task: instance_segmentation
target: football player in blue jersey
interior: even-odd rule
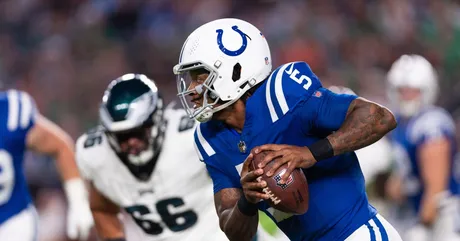
[[[336,94],[322,87],[321,82],[305,62],[295,62],[284,64],[273,71],[269,46],[263,34],[253,24],[237,19],[219,19],[203,25],[190,34],[182,48],[178,63],[173,70],[177,77],[179,96],[189,115],[202,123],[196,127],[195,142],[199,156],[204,162],[213,181],[215,205],[222,229],[230,240],[249,240],[257,231],[258,209],[266,213],[291,240],[385,240],[401,240],[395,229],[368,203],[362,173],[354,151],[377,141],[396,126],[395,118],[388,109],[354,95]],[[310,194],[309,209],[304,215],[294,215],[274,209],[261,199],[268,199],[268,195],[261,190],[267,185],[264,181],[258,182],[257,178],[263,175],[272,176],[274,171],[284,163],[288,163],[289,169],[280,182],[287,178],[295,168],[302,168],[308,180]],[[263,164],[277,157],[272,169],[264,173],[261,165],[257,170],[249,170],[254,152],[270,151]]]
[[[455,176],[454,156],[456,152],[455,133],[455,125],[449,113],[443,109],[434,105],[438,92],[437,74],[434,68],[424,57],[417,55],[404,55],[395,61],[387,75],[388,85],[388,96],[394,108],[399,125],[390,135],[392,140],[397,169],[388,182],[387,189],[388,196],[395,200],[399,200],[410,207],[413,212],[413,223],[404,235],[404,240],[415,240],[419,241],[428,240],[442,241],[447,240],[451,241],[460,240],[459,234],[455,232],[455,222],[458,222],[458,196],[459,192],[457,180]]]
[[[39,114],[33,100],[27,93],[15,90],[0,92],[0,240],[7,240],[29,241],[37,240],[37,215],[30,196],[23,170],[23,164],[24,154],[27,149],[50,155],[55,158],[57,167],[64,182],[63,185],[68,201],[67,232],[68,238],[86,240],[93,223],[92,215],[90,211],[84,184],[80,177],[74,158],[73,148],[73,140],[58,126]]]

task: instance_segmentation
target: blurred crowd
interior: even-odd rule
[[[109,81],[127,72],[144,73],[155,80],[167,101],[175,100],[176,88],[172,68],[177,62],[182,43],[192,30],[205,22],[222,17],[236,17],[249,21],[262,30],[271,47],[274,66],[287,62],[299,60],[307,61],[325,85],[343,85],[351,88],[360,95],[375,101],[385,104],[385,75],[391,64],[396,58],[405,53],[415,53],[425,56],[438,70],[441,87],[440,104],[452,112],[460,127],[460,69],[457,64],[460,60],[460,5],[454,1],[438,0],[189,0],[1,0],[0,5],[0,85],[2,89],[12,87],[27,91],[34,97],[41,112],[59,124],[75,138],[87,129],[97,123],[98,106],[104,90]],[[42,240],[62,240],[65,203],[58,189],[57,176],[51,163],[45,158],[30,153],[26,169],[40,213]]]

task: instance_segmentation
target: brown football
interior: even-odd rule
[[[285,184],[280,184],[279,181],[282,174],[287,170],[287,163],[280,167],[271,177],[267,177],[265,174],[271,167],[276,159],[274,159],[264,167],[264,174],[258,178],[258,181],[265,180],[268,186],[263,190],[265,193],[270,195],[270,199],[266,200],[270,205],[272,207],[283,212],[297,214],[297,215],[306,213],[309,205],[309,199],[308,184],[305,176],[303,172],[300,168],[294,170],[288,179]],[[255,170],[258,165],[264,158],[268,152],[261,152],[254,156],[252,163],[251,170]]]

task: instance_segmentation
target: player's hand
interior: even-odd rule
[[[250,165],[253,159],[252,151],[243,163],[243,167],[241,173],[241,177],[240,182],[242,186],[244,194],[248,202],[255,203],[259,202],[262,199],[269,199],[269,195],[266,194],[261,190],[267,186],[267,184],[265,181],[257,181],[258,177],[263,176],[263,171],[261,168],[254,170],[250,170]]]
[[[68,201],[67,222],[67,235],[69,239],[75,240],[79,240],[83,241],[88,239],[91,229],[94,224],[94,222],[90,208],[86,190],[83,183],[81,179],[76,178],[65,182],[64,187]]]
[[[297,168],[308,168],[314,165],[318,161],[316,161],[308,147],[304,147],[292,145],[268,144],[253,148],[256,155],[257,154],[263,151],[269,151],[262,162],[259,164],[259,168],[264,168],[266,164],[275,159],[276,159],[271,169],[265,173],[268,177],[272,176],[278,169],[280,167],[286,163],[288,163],[288,167],[286,171],[281,178],[280,183],[284,183],[293,171]]]
[[[87,204],[74,204],[69,206],[67,224],[67,236],[71,239],[84,241],[88,239],[91,229],[94,223],[92,215],[89,209]]]

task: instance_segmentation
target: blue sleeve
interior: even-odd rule
[[[214,189],[214,193],[216,193],[223,189],[228,188],[240,188],[239,183],[232,182],[232,180],[227,173],[222,170],[223,166],[216,157],[216,153],[214,143],[212,143],[211,139],[212,134],[205,122],[196,126],[197,127],[194,134],[195,140],[195,146],[199,159],[205,163],[208,172],[213,182]]]
[[[213,188],[214,194],[225,188],[241,188],[238,186],[234,185],[230,178],[224,173],[219,169],[214,166],[209,164],[210,163],[206,163],[206,167],[209,174],[213,182]]]
[[[304,128],[304,132],[309,132],[313,130],[329,132],[338,130],[344,122],[349,107],[352,101],[358,97],[354,95],[344,94],[337,94],[325,88],[320,88],[312,94],[311,98],[301,104],[297,110],[296,110],[302,122],[302,127]]]

